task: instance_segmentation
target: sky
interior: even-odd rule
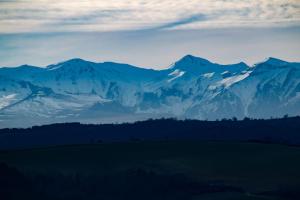
[[[77,57],[96,62],[111,61],[127,63],[142,67],[159,69],[165,68],[187,54],[203,57],[215,62],[226,64],[244,61],[251,65],[268,57],[276,57],[290,61],[300,61],[300,0],[294,0],[158,0],[59,0],[0,0],[0,66],[17,66],[23,64],[44,66]]]

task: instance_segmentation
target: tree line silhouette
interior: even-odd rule
[[[236,118],[213,121],[189,120],[179,120],[170,118],[166,119],[151,119],[144,121],[140,121],[132,123],[114,124],[92,124],[66,123],[36,126],[29,128],[12,128],[0,129],[0,149],[37,147],[53,145],[82,144],[108,142],[133,141],[146,140],[165,140],[188,139],[209,140],[226,140],[249,141],[272,143],[281,143],[293,145],[300,145],[300,117],[291,117],[285,116],[284,118],[276,119],[254,119],[246,118],[242,120],[237,120]]]

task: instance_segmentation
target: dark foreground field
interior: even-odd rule
[[[0,163],[6,163],[0,165],[0,191],[1,199],[59,199],[63,200],[97,199],[101,200],[120,199],[158,200],[173,199],[193,200],[246,199],[262,200],[273,199],[300,199],[300,148],[291,146],[240,142],[169,141],[153,142],[106,143],[100,144],[65,146],[26,150],[0,151]]]

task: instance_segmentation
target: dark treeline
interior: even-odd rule
[[[246,118],[240,121],[235,119],[215,121],[183,120],[169,119],[164,119],[150,120],[132,123],[116,124],[103,124],[98,125],[74,123],[67,123],[39,126],[35,126],[31,128],[21,129],[0,129],[0,149],[19,148],[24,148],[39,147],[53,145],[80,144],[126,141],[183,139],[214,140],[228,140],[249,141],[279,143],[294,145],[300,144],[300,117],[286,117],[281,119],[252,119]]]

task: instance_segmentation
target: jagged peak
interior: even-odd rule
[[[196,70],[200,70],[201,66],[205,66],[212,65],[214,64],[203,58],[194,56],[189,54],[183,57],[179,60],[170,66],[169,69],[178,69],[186,71],[191,71],[191,72]]]
[[[17,71],[22,70],[30,71],[34,70],[36,71],[37,70],[43,70],[44,68],[31,65],[25,64],[23,65],[22,65],[15,67],[0,67],[0,70],[19,70]]]
[[[58,64],[53,64],[46,67],[48,70],[52,70],[57,69],[63,66],[73,66],[71,67],[81,66],[81,64],[95,64],[95,63],[81,59],[82,58],[73,58],[62,62],[56,63]]]
[[[246,66],[244,67],[250,67],[244,62],[240,62],[234,65]]]
[[[231,67],[243,69],[247,69],[251,67],[244,62],[238,62],[240,63],[231,64],[223,65],[221,66],[227,67]]]
[[[255,66],[263,64],[273,65],[280,66],[285,65],[289,62],[276,58],[272,57],[269,57],[267,58],[263,61],[256,64],[255,65]]]
[[[32,65],[24,64],[18,67],[21,68],[39,68],[37,67]]]
[[[24,64],[16,67],[5,67],[3,68],[17,69],[15,68],[22,69],[26,69],[24,68],[31,69],[35,68],[33,69],[40,68],[42,67],[39,67],[27,64]]]
[[[200,73],[215,72],[219,73],[223,72],[227,70],[231,72],[240,72],[244,70],[246,70],[250,68],[246,63],[242,62],[241,62],[234,64],[229,64],[223,65],[225,64],[219,64],[211,62],[208,60],[203,58],[190,55],[186,55],[181,59],[173,65],[172,65],[170,69],[175,70],[177,69],[181,71],[185,71],[197,75]]]
[[[289,63],[285,61],[277,58],[272,57],[268,57],[270,58],[267,58],[266,63],[271,64],[276,64],[274,65],[283,64]]]
[[[199,57],[197,57],[189,54],[183,57],[178,61],[176,63],[184,62],[191,63],[195,63],[210,64],[211,62],[206,59]]]
[[[64,61],[57,63],[59,64],[54,64],[57,65],[68,64],[83,63],[92,63],[89,61],[87,61],[83,59],[79,58],[74,58]]]
[[[259,73],[262,72],[266,72],[272,70],[288,69],[295,68],[300,68],[300,63],[294,62],[289,62],[276,58],[270,57],[266,59],[265,60],[265,61],[258,63],[253,66],[254,70],[254,71]]]

